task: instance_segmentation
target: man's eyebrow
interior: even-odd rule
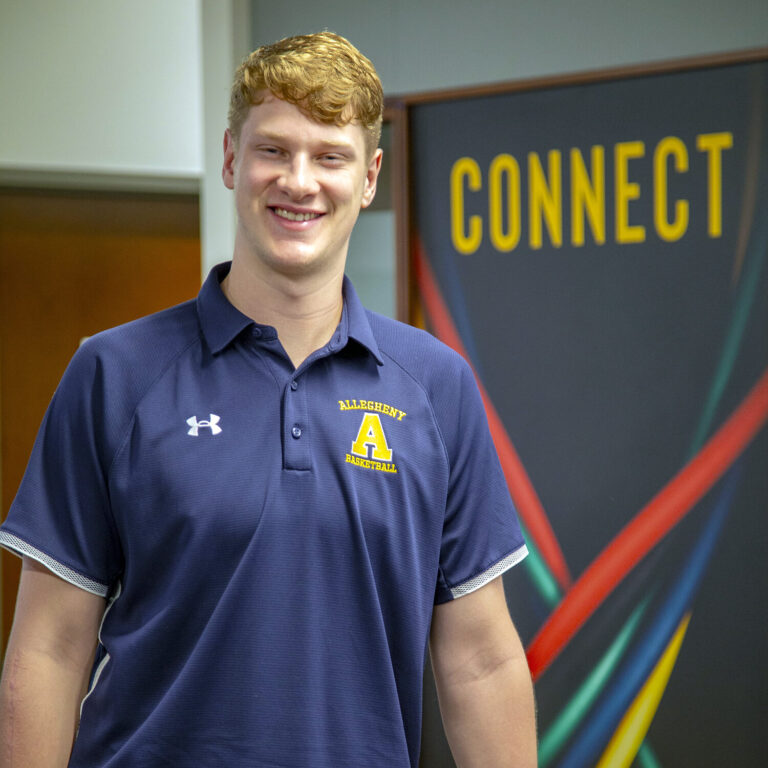
[[[272,141],[276,143],[289,142],[293,134],[274,131],[262,130],[258,130],[253,132],[253,141]],[[355,152],[355,147],[353,142],[329,139],[321,139],[316,142],[318,146],[327,149],[344,150],[348,152]]]
[[[290,137],[290,134],[265,130],[257,130],[253,132],[252,137],[255,140],[262,140],[279,142],[285,140]]]
[[[334,149],[353,151],[355,150],[354,144],[350,142],[345,142],[329,140],[323,140],[318,143],[322,146],[330,149]]]

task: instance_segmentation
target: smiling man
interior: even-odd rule
[[[527,554],[470,369],[460,358],[427,334],[364,310],[344,273],[349,238],[360,210],[372,203],[380,168],[381,84],[370,62],[338,35],[324,33],[290,38],[254,51],[236,73],[224,146],[223,182],[234,192],[238,221],[232,262],[215,267],[196,300],[90,338],[74,357],[48,409],[17,497],[0,532],[0,543],[25,557],[16,615],[0,693],[0,766],[322,768],[406,768],[418,765],[423,664],[428,641],[446,730],[458,766],[525,768],[536,764],[533,694],[525,656],[506,607],[500,575]]]

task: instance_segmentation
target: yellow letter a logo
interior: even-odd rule
[[[391,462],[392,451],[388,446],[378,414],[365,412],[356,440],[353,442],[351,452],[355,455],[368,458],[368,446],[372,447],[372,458],[381,461]]]

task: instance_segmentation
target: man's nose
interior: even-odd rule
[[[297,154],[290,158],[278,180],[278,186],[295,200],[314,194],[318,191],[318,184],[315,176],[310,158],[302,154]]]

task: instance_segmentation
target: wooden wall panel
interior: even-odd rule
[[[6,515],[24,471],[40,421],[60,377],[82,337],[194,297],[200,286],[200,257],[198,196],[11,190],[0,190],[0,456],[2,463],[2,518]],[[4,550],[2,554],[2,647],[4,651],[11,622],[21,560]]]

